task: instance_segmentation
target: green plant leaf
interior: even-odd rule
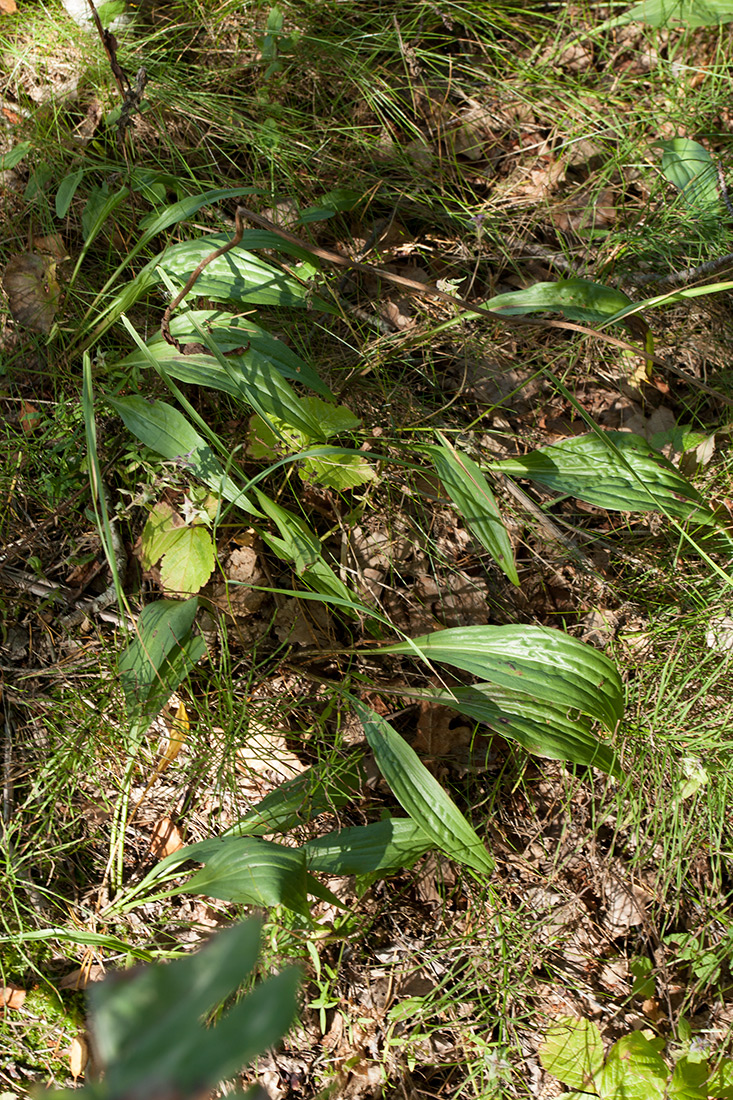
[[[619,760],[611,745],[598,739],[591,731],[589,722],[583,715],[545,701],[539,701],[491,683],[480,683],[469,687],[457,687],[447,690],[435,689],[424,696],[486,725],[504,738],[517,741],[529,752],[546,758],[566,761],[576,764],[596,767],[620,779],[622,772]]]
[[[470,824],[445,791],[422,763],[414,751],[387,721],[358,700],[352,699],[353,704],[361,721],[378,766],[398,802],[431,841],[454,860],[471,868],[483,875],[490,875],[494,868],[494,861]]]
[[[55,209],[56,215],[59,219],[63,219],[67,214],[80,183],[85,173],[80,169],[67,175],[61,182],[56,193],[55,204]]]
[[[198,478],[215,492],[247,512],[261,515],[252,503],[226,474],[209,446],[178,410],[162,401],[148,402],[138,394],[122,398],[107,397],[108,403],[118,412],[129,431],[144,444],[168,460],[178,460]]]
[[[12,149],[0,156],[0,171],[5,171],[15,167],[32,151],[33,147],[32,143],[26,141],[17,143]]]
[[[182,859],[200,862],[206,865],[173,892],[197,893],[234,903],[267,907],[281,904],[304,916],[308,917],[307,888],[314,880],[306,873],[305,852],[253,837],[227,837],[220,839],[206,840],[182,849],[174,854]]]
[[[426,851],[433,847],[433,842],[412,818],[393,818],[389,817],[373,824],[332,832],[308,842],[303,846],[309,870],[336,875],[365,874],[375,872],[393,872],[409,867]]]
[[[508,534],[490,487],[479,467],[466,455],[458,452],[440,433],[441,446],[431,446],[428,450],[438,475],[446,491],[458,508],[468,527],[481,544],[490,554],[513,584],[519,586],[519,580]]]
[[[729,1058],[724,1058],[711,1075],[707,1085],[708,1095],[719,1100],[733,1100],[733,1061]]]
[[[331,449],[328,455],[321,457],[313,456],[304,461],[299,471],[301,479],[305,482],[315,483],[339,491],[346,491],[379,479],[373,466],[359,453],[352,451]]]
[[[568,1086],[590,1092],[594,1086],[594,1080],[599,1073],[603,1064],[603,1042],[597,1025],[589,1020],[563,1017],[551,1025],[539,1049],[539,1059],[543,1068]]]
[[[635,512],[663,511],[681,521],[689,520],[704,525],[715,523],[713,513],[706,507],[699,493],[664,456],[654,450],[642,437],[629,433],[612,431],[593,433],[568,439],[518,458],[499,461],[496,466],[511,475],[526,477],[558,493],[565,493],[609,510]]]
[[[283,378],[300,383],[327,398],[332,398],[331,392],[314,370],[281,341],[247,318],[216,310],[196,310],[177,315],[171,320],[170,331],[182,344],[197,343],[199,338],[193,322],[197,322],[208,331],[219,349],[228,357],[232,366],[237,370],[240,360],[248,360],[250,350],[264,358]],[[209,354],[180,355],[157,331],[146,344],[149,352],[171,376],[180,381],[207,386],[227,393],[236,398],[241,397],[240,384]],[[140,369],[149,367],[149,360],[138,349],[120,361],[119,367]],[[240,356],[229,353],[246,346],[250,348]]]
[[[650,1040],[638,1031],[623,1037],[612,1046],[605,1064],[596,1078],[596,1084],[601,1097],[622,1097],[626,1100],[662,1100],[665,1095],[670,1072],[659,1052],[666,1045],[663,1038]]]
[[[136,636],[120,658],[118,669],[128,707],[135,714],[152,710],[156,713],[191,667],[206,652],[202,638],[193,639],[196,644],[188,649],[183,648],[191,641],[190,634],[198,606],[197,598],[193,598],[186,601],[160,600],[146,606],[138,619]],[[182,664],[170,665],[171,658],[177,653],[183,658]]]
[[[200,524],[176,529],[172,534],[172,539],[164,553],[160,568],[161,581],[168,594],[189,595],[199,592],[207,582],[213,571],[215,562],[212,538],[208,530]]]
[[[655,27],[666,27],[676,23],[686,27],[693,28],[722,25],[733,20],[733,0],[641,0],[623,15],[607,21],[598,29],[603,30],[624,25],[630,22],[642,22]]]
[[[355,796],[363,787],[365,776],[361,759],[350,758],[340,766],[333,765],[313,766],[291,780],[287,781],[266,796],[239,821],[222,835],[244,835],[263,836],[274,833],[284,833],[299,825],[309,822],[324,813],[329,813],[354,801]]]
[[[709,1072],[708,1062],[706,1058],[696,1061],[684,1056],[677,1060],[668,1089],[668,1100],[706,1100],[709,1094],[706,1084]]]
[[[679,189],[688,206],[696,210],[720,211],[720,200],[718,192],[716,167],[708,151],[699,143],[685,137],[678,137],[673,139],[659,141],[654,144],[663,150],[661,166],[664,176]]]
[[[215,936],[200,952],[186,958],[113,976],[89,990],[95,1043],[105,1070],[105,1095],[193,1095],[202,1090],[208,1091],[249,1063],[283,1036],[295,1018],[299,971],[293,967],[262,983],[231,1007],[214,1028],[206,1026],[205,1017],[252,975],[257,957],[261,925],[258,921],[247,921]]]
[[[580,278],[574,277],[553,282],[540,282],[520,291],[506,293],[493,297],[484,303],[484,308],[509,315],[521,315],[549,311],[558,312],[568,319],[591,325],[603,324],[621,310],[634,305],[627,295],[617,289]]]
[[[270,264],[244,249],[239,245],[214,260],[204,269],[191,292],[194,296],[223,301],[231,300],[244,303],[287,308],[303,307],[313,304],[313,297],[309,288]],[[159,262],[165,273],[185,283],[191,273],[211,252],[227,243],[231,238],[218,233],[175,244],[165,252]]]
[[[598,719],[613,731],[623,712],[623,692],[619,674],[613,663],[600,652],[560,631],[532,625],[518,626],[478,626],[447,629],[377,649],[371,653],[412,655],[428,661],[456,667],[514,692],[570,710],[577,710]]]

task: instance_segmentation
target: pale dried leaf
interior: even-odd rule
[[[26,998],[27,993],[25,989],[13,983],[10,983],[6,986],[0,986],[0,1004],[11,1009],[19,1009],[23,1004]]]
[[[89,1047],[85,1036],[80,1035],[73,1038],[70,1045],[69,1054],[69,1064],[70,1072],[75,1081],[84,1071],[89,1059]]]
[[[58,989],[68,989],[77,990],[84,989],[90,984],[103,980],[106,974],[105,968],[99,964],[92,964],[92,965],[75,969],[63,977],[58,984]]]
[[[153,827],[150,840],[150,853],[157,859],[162,859],[180,850],[184,845],[184,841],[176,825],[170,817],[162,817]]]

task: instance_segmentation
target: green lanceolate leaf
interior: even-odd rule
[[[176,316],[171,320],[170,331],[182,344],[199,343],[199,336],[192,322],[197,322],[204,327],[234,369],[248,360],[250,350],[262,357],[285,379],[298,382],[326,398],[332,398],[331,392],[314,370],[282,342],[247,318],[216,310],[198,310]],[[240,384],[209,354],[180,355],[158,332],[146,343],[150,354],[173,377],[180,381],[207,386],[227,393],[236,398],[240,397]],[[148,368],[149,360],[137,349],[120,362],[120,367]],[[245,347],[249,348],[240,355],[231,355],[235,350]]]
[[[359,701],[354,699],[353,704],[362,723],[367,738],[381,772],[401,806],[431,841],[453,859],[484,875],[491,874],[495,863],[471,825],[440,785],[422,763],[414,751],[386,720]]]
[[[196,477],[218,494],[249,513],[260,514],[251,502],[227,475],[209,446],[178,410],[162,401],[149,402],[138,394],[123,398],[107,398],[110,405],[118,412],[130,432],[139,440],[166,459],[179,461]]]
[[[244,303],[290,308],[297,307],[303,308],[313,300],[308,287],[243,248],[239,245],[209,263],[198,278],[191,294],[219,301],[231,300]],[[176,244],[166,251],[160,261],[160,265],[167,274],[185,283],[196,267],[213,251],[225,245],[231,238],[219,233]]]
[[[203,841],[180,850],[176,856],[206,864],[174,892],[196,893],[235,903],[268,907],[282,904],[295,912],[308,917],[307,889],[311,881],[306,871],[305,854],[300,850],[289,848],[262,839],[250,837],[229,837]]]
[[[433,663],[450,665],[517,693],[592,716],[613,730],[623,714],[623,695],[620,677],[615,665],[600,652],[560,631],[537,626],[478,626],[447,629],[370,652],[411,655]]]
[[[483,304],[485,308],[510,315],[522,315],[538,312],[558,312],[568,319],[591,325],[603,324],[622,310],[634,305],[627,295],[617,289],[576,277],[550,282],[539,282],[523,290],[495,296]],[[644,324],[636,314],[637,324]]]
[[[504,738],[517,741],[528,751],[539,756],[586,766],[592,766],[618,778],[622,775],[619,758],[609,743],[599,740],[591,731],[589,720],[578,712],[554,705],[546,700],[539,701],[493,683],[480,683],[465,687],[457,687],[446,690],[435,689],[425,696],[486,725]]]
[[[724,24],[733,20],[733,0],[642,0],[624,14],[607,21],[596,30],[604,30],[634,22],[642,22],[655,27],[666,27],[677,24],[690,28],[713,26]]]
[[[689,521],[702,525],[714,524],[714,518],[697,491],[664,456],[654,450],[643,438],[633,434],[615,431],[593,433],[568,439],[518,458],[499,461],[496,466],[512,476],[524,476],[556,492],[569,494],[589,503],[614,511],[664,512],[681,521]]]
[[[491,555],[511,582],[518,586],[519,580],[509,537],[489,485],[479,467],[466,455],[455,450],[444,437],[439,435],[441,445],[427,448],[437,473],[446,491],[456,505],[469,528],[481,544]]]
[[[718,192],[716,167],[709,152],[699,143],[687,138],[678,137],[673,139],[656,142],[655,145],[663,150],[661,168],[666,178],[680,190],[687,205],[693,209],[717,212],[720,208],[720,198]]]
[[[433,847],[433,842],[412,818],[388,818],[366,826],[349,828],[326,834],[303,845],[309,870],[335,875],[367,874],[377,872],[393,872],[409,867],[426,851]]]
[[[184,677],[205,652],[205,644],[201,638],[191,638],[191,630],[198,605],[197,598],[184,601],[160,600],[146,606],[139,617],[136,636],[120,659],[119,670],[123,690],[132,716],[152,715],[158,712]]]
[[[66,176],[61,182],[56,193],[55,204],[56,216],[60,219],[64,218],[68,212],[76,192],[84,174],[83,170],[79,169]]]

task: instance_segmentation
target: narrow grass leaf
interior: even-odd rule
[[[490,554],[513,584],[519,586],[519,580],[508,534],[492,492],[485,477],[477,465],[466,455],[460,453],[440,434],[441,445],[429,447],[428,451],[444,488],[458,508],[469,528],[481,544]]]
[[[583,714],[553,704],[545,700],[539,701],[491,683],[478,683],[473,685],[445,690],[435,689],[425,696],[488,726],[492,730],[506,739],[518,742],[529,752],[542,757],[598,768],[608,774],[620,779],[622,773],[619,758],[609,743],[598,739],[591,731],[589,720]]]
[[[143,443],[169,461],[178,461],[217,493],[247,513],[261,514],[224,471],[211,448],[179,411],[166,403],[158,400],[149,402],[138,394],[123,398],[106,397],[109,404],[118,412],[130,432]]]
[[[303,845],[309,870],[335,875],[367,874],[377,872],[393,872],[408,868],[423,854],[433,846],[433,842],[425,833],[419,824],[410,818],[394,818],[388,817],[373,824],[345,829],[316,838]]]
[[[681,521],[689,520],[702,525],[715,524],[715,519],[698,492],[663,455],[653,449],[642,437],[629,433],[613,432],[595,432],[565,440],[521,457],[496,462],[496,467],[513,476],[524,476],[556,492],[569,494],[589,503],[614,511],[640,512],[661,511]]]
[[[531,698],[590,715],[613,730],[623,714],[623,692],[620,676],[614,664],[599,651],[560,631],[532,625],[511,626],[479,626],[451,628],[371,651],[378,654],[399,654],[421,657],[427,661],[459,668],[477,677]]]
[[[457,862],[465,865],[484,875],[491,874],[495,863],[471,825],[442,787],[422,763],[416,753],[387,721],[358,700],[352,699],[353,704],[364,728],[365,734],[381,772],[399,803],[412,819],[433,843]]]

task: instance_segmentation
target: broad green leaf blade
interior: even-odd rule
[[[482,875],[492,874],[494,861],[470,824],[449,796],[422,763],[414,751],[387,721],[358,700],[352,699],[353,704],[362,723],[368,742],[374,753],[378,767],[401,806],[434,844],[456,861],[470,867]]]
[[[448,629],[371,651],[378,654],[393,653],[421,657],[425,660],[460,668],[480,678],[536,700],[543,700],[560,708],[579,711],[598,719],[613,731],[623,712],[623,692],[620,676],[614,664],[600,652],[560,631],[532,625],[520,626],[479,626]]]
[[[261,514],[224,471],[210,447],[178,410],[162,401],[149,402],[139,395],[120,398],[107,397],[108,403],[118,412],[130,432],[144,444],[168,460],[178,460],[190,470],[192,474],[211,487],[214,492],[235,504],[243,510],[257,515]]]
[[[207,528],[201,524],[180,528],[173,532],[174,537],[164,553],[160,569],[161,583],[167,592],[179,595],[190,595],[198,593],[207,582],[213,571],[215,562],[212,538]]]
[[[430,446],[428,450],[438,475],[446,491],[456,505],[469,528],[481,544],[490,554],[513,584],[519,587],[519,580],[508,534],[492,492],[481,470],[467,455],[458,452],[440,435],[441,446]]]
[[[689,521],[702,525],[716,524],[713,513],[706,507],[699,493],[664,456],[654,450],[642,437],[629,433],[612,431],[593,433],[572,438],[517,458],[497,462],[496,467],[513,476],[525,476],[559,493],[565,493],[612,511],[642,512],[661,511],[681,521]]]
[[[598,768],[610,775],[620,778],[622,773],[618,757],[609,743],[599,740],[591,731],[589,721],[584,715],[552,704],[545,700],[541,702],[491,683],[479,683],[472,686],[430,691],[429,698],[486,725],[495,732],[507,739],[516,741],[528,751],[542,757]]]
[[[215,936],[203,950],[187,958],[147,967],[130,976],[131,980],[123,982],[114,977],[92,985],[89,990],[94,1035],[102,1063],[107,1067],[107,1080],[113,1095],[122,1095],[137,1080],[144,1079],[156,1067],[138,1065],[138,1060],[127,1055],[135,1049],[145,1060],[145,1049],[157,1050],[161,1059],[166,1059],[171,1047],[178,1048],[177,1032],[187,1044],[193,1039],[192,1031],[201,1029],[201,1018],[234,991],[251,974],[258,957],[261,924],[259,920],[249,920]],[[176,1048],[175,1060],[180,1059],[181,1050]],[[161,1066],[163,1073],[169,1072],[169,1066]]]
[[[182,344],[199,343],[199,338],[193,322],[197,322],[205,327],[218,347],[230,360],[232,367],[237,368],[241,360],[247,361],[250,350],[265,358],[283,378],[300,383],[328,399],[332,398],[331,392],[314,370],[282,342],[247,318],[216,310],[197,310],[175,316],[170,323],[171,332]],[[228,393],[234,397],[240,397],[240,387],[211,355],[182,355],[166,342],[159,331],[147,343],[149,352],[171,376],[180,381],[207,386]],[[138,349],[124,358],[118,366],[125,368],[146,369],[149,365],[147,358]],[[230,353],[248,345],[250,349],[237,356]]]
[[[621,310],[634,305],[626,294],[616,289],[581,278],[574,277],[553,282],[540,282],[520,291],[507,293],[496,296],[484,303],[484,308],[509,315],[522,315],[543,311],[559,312],[568,319],[591,325],[603,324]]]
[[[339,492],[350,490],[377,480],[378,476],[373,466],[359,453],[353,450],[332,448],[320,458],[311,451],[311,457],[305,460],[299,472],[303,481],[335,489]]]
[[[274,833],[284,833],[299,825],[306,824],[322,814],[329,813],[354,801],[355,797],[363,787],[365,776],[361,759],[351,759],[340,766],[332,764],[311,767],[298,776],[282,784],[258,803],[238,822],[227,830],[223,835],[243,835],[262,836]]]
[[[84,173],[82,169],[78,169],[65,177],[61,182],[56,193],[55,204],[55,210],[57,218],[63,219],[67,214],[74,196],[83,177]]]
[[[632,22],[642,22],[655,27],[667,27],[677,23],[688,28],[715,26],[733,21],[733,0],[641,0],[623,15],[606,21],[598,30],[606,30]]]
[[[193,598],[183,602],[168,600],[160,600],[146,606],[138,619],[136,636],[120,658],[118,669],[127,704],[136,713],[146,708],[151,696],[155,695],[158,687],[165,689],[165,685],[161,684],[161,672],[169,656],[186,643],[189,638],[198,605],[197,599]]]
[[[0,171],[4,171],[13,168],[23,160],[33,148],[33,143],[25,141],[16,144],[12,149],[0,156]]]
[[[637,1030],[624,1037],[614,1044],[609,1053],[605,1064],[596,1077],[596,1086],[601,1096],[621,1096],[626,1100],[660,1100],[667,1095],[666,1088],[670,1073],[658,1050],[664,1047],[664,1039],[650,1040]]]
[[[204,206],[214,204],[225,199],[236,198],[260,193],[258,189],[253,187],[240,187],[242,188],[213,189],[202,194],[186,196],[161,210],[151,212],[141,220],[139,227],[145,243],[171,226],[191,218]]]
[[[663,150],[661,166],[664,176],[679,189],[688,206],[699,211],[718,212],[720,208],[720,200],[718,192],[716,167],[709,152],[699,143],[687,138],[678,137],[673,139],[655,142],[655,145]]]
[[[238,245],[206,266],[191,292],[195,296],[221,301],[233,300],[242,303],[289,308],[311,305],[313,300],[310,288]],[[183,242],[168,249],[161,258],[160,265],[167,274],[185,283],[193,271],[210,253],[226,244],[231,238],[219,233]]]
[[[235,903],[267,907],[281,904],[306,917],[310,915],[307,900],[307,877],[304,852],[268,841],[250,837],[229,837],[221,839],[207,840],[187,847],[177,854],[186,853],[187,858],[206,864],[183,885],[176,892],[197,893]]]
[[[707,1085],[709,1073],[709,1067],[706,1057],[699,1061],[693,1061],[686,1055],[677,1060],[668,1089],[668,1100],[707,1100],[709,1095],[718,1095],[714,1093],[709,1093]]]
[[[344,829],[315,839],[303,845],[309,870],[336,875],[365,874],[375,872],[393,872],[412,866],[416,859],[433,846],[433,842],[412,818],[401,819],[387,818],[369,825]]]
[[[562,1017],[550,1027],[538,1051],[540,1062],[545,1071],[558,1078],[563,1084],[588,1092],[594,1092],[593,1083],[603,1064],[604,1057],[603,1042],[597,1025],[589,1020],[570,1017]]]

